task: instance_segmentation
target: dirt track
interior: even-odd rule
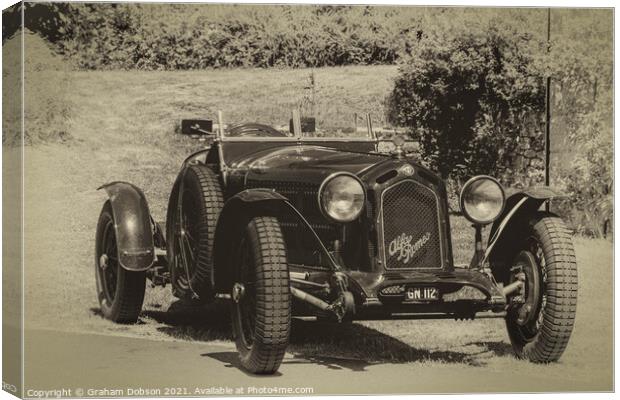
[[[119,389],[129,396],[128,388],[139,394],[138,389],[159,389],[161,394],[173,387],[184,395],[201,395],[213,388],[231,388],[233,394],[253,394],[251,387],[311,388],[314,394],[384,394],[485,392],[596,391],[603,388],[587,374],[556,376],[549,376],[530,369],[508,369],[483,370],[448,364],[429,367],[415,363],[405,364],[375,363],[336,357],[324,357],[312,359],[287,355],[277,375],[264,377],[248,375],[239,369],[235,352],[232,346],[185,342],[166,342],[92,334],[63,334],[51,331],[34,331],[28,335],[30,345],[26,360],[34,377],[26,380],[26,387],[32,390],[72,389],[75,396],[75,389]],[[57,372],[49,375],[50,368]],[[244,393],[238,393],[240,387]]]

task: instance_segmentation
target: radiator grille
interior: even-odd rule
[[[384,255],[387,269],[437,269],[442,267],[441,243],[438,213],[438,199],[430,188],[411,180],[405,180],[385,190],[382,197]]]

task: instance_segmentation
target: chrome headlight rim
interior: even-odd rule
[[[340,172],[336,172],[329,175],[324,179],[319,187],[317,198],[319,208],[323,216],[329,220],[333,222],[340,223],[347,223],[355,221],[362,213],[365,207],[366,199],[366,191],[364,185],[360,179],[355,175],[351,173],[342,171]],[[355,180],[362,190],[361,191],[363,196],[362,205],[357,213],[352,218],[344,219],[339,219],[334,217],[328,213],[324,205],[323,198],[323,194],[325,189],[330,182],[334,179],[339,177],[344,176],[352,178]]]
[[[504,210],[506,203],[506,196],[505,191],[503,187],[497,179],[491,176],[487,175],[476,175],[468,180],[461,189],[459,197],[459,204],[462,212],[465,217],[471,222],[481,225],[486,225],[491,223],[498,219],[501,215]],[[473,184],[481,180],[487,180],[492,182],[499,188],[501,195],[501,206],[495,217],[484,220],[480,220],[473,217],[469,214],[465,205],[465,196],[468,192]]]

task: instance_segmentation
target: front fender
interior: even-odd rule
[[[489,240],[483,262],[489,261],[492,265],[504,264],[510,260],[505,259],[511,254],[510,248],[523,237],[524,231],[531,216],[547,201],[554,198],[561,198],[566,196],[558,191],[548,187],[533,187],[523,190],[514,192],[507,198],[505,207],[501,215],[492,225],[489,235]]]
[[[269,216],[280,217],[284,215],[293,215],[298,218],[313,235],[317,242],[317,248],[321,250],[334,269],[339,268],[335,261],[309,223],[286,197],[271,189],[263,189],[259,188],[245,190],[234,196],[226,202],[219,216],[215,234],[214,249],[214,270],[213,283],[217,293],[228,293],[234,282],[233,270],[230,265],[231,255],[236,254],[244,229],[251,219],[258,216]]]
[[[155,260],[153,232],[150,213],[146,199],[142,191],[137,187],[127,182],[110,182],[98,188],[105,190],[109,198],[113,213],[120,266],[131,271],[144,271],[151,267]]]

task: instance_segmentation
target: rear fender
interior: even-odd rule
[[[535,187],[515,192],[507,198],[505,207],[501,215],[492,225],[489,235],[489,240],[483,261],[483,263],[490,262],[491,266],[494,270],[500,268],[504,270],[508,263],[512,261],[511,256],[515,246],[519,244],[525,233],[525,230],[531,218],[544,203],[550,199],[566,197],[565,195],[549,187]]]
[[[143,271],[149,269],[155,261],[154,240],[154,231],[147,201],[142,191],[137,187],[127,182],[112,182],[97,188],[106,190],[113,212],[120,265],[125,269],[131,271]]]
[[[321,249],[324,254],[335,269],[339,268],[331,255],[325,247],[314,230],[301,214],[287,198],[271,189],[262,189],[249,189],[241,192],[234,196],[226,202],[219,216],[216,231],[214,245],[214,270],[213,283],[217,293],[229,293],[234,281],[233,270],[231,266],[231,255],[236,253],[245,227],[255,216],[273,216],[277,218],[286,215],[295,215],[313,235],[317,242],[317,248]]]

